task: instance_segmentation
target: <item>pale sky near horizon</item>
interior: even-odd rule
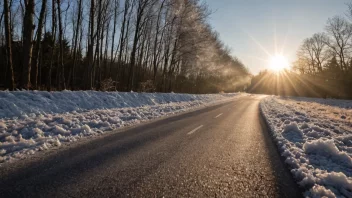
[[[278,52],[283,51],[282,54],[292,63],[295,59],[297,50],[304,39],[310,37],[315,33],[324,31],[325,24],[328,18],[338,15],[345,15],[347,11],[347,3],[352,1],[346,0],[204,0],[213,12],[209,18],[209,22],[220,35],[221,40],[232,49],[232,54],[240,59],[250,70],[254,75],[260,71],[268,68],[270,56],[265,51],[271,55],[275,55],[275,47]],[[277,44],[275,45],[275,39]]]

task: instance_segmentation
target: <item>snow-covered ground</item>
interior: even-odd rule
[[[84,137],[91,136],[95,136],[121,127],[128,126],[157,118],[187,111],[193,109],[231,100],[239,94],[220,94],[198,95],[166,93],[132,93],[110,92],[80,91],[47,92],[29,91],[18,91],[14,92],[0,91],[0,163],[10,161],[27,157],[34,154],[39,151],[46,150],[55,147],[60,147],[62,143],[69,142],[74,142]]]
[[[262,100],[260,104],[260,108],[270,128],[281,154],[286,158],[286,162],[289,166],[293,175],[300,186],[306,189],[305,196],[310,197],[352,197],[352,101],[342,100],[322,99],[300,98],[283,98],[271,96]]]

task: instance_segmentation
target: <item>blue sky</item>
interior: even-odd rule
[[[327,19],[336,15],[345,15],[347,8],[346,4],[350,0],[204,0],[209,6],[213,13],[210,17],[210,22],[216,31],[220,33],[221,40],[232,49],[232,55],[237,56],[250,70],[254,75],[261,70],[268,68],[268,61],[269,57],[265,51],[273,56],[276,48],[279,53],[283,48],[283,55],[291,62],[295,60],[296,52],[303,39],[309,37],[315,33],[324,31],[324,29]],[[275,39],[277,44],[275,47]]]

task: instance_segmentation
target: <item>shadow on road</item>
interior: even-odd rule
[[[265,141],[266,146],[268,150],[270,160],[273,172],[274,172],[276,180],[276,188],[277,188],[280,195],[279,197],[291,198],[296,198],[303,197],[302,190],[303,189],[300,189],[295,181],[292,176],[287,166],[284,161],[285,159],[280,154],[277,148],[276,144],[270,134],[269,128],[260,112],[258,111],[259,113],[259,117],[260,123]]]

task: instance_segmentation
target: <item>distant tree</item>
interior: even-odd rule
[[[340,71],[339,65],[337,61],[336,56],[332,56],[332,57],[327,63],[325,66],[325,71],[326,71],[328,76],[333,79],[337,79],[338,75],[339,75]]]
[[[315,33],[311,39],[312,44],[312,48],[316,65],[319,72],[322,72],[323,68],[323,66],[330,56],[330,53],[326,50],[327,46],[326,44],[328,39],[326,35],[323,33]]]
[[[327,41],[326,43],[330,48],[337,56],[339,60],[339,65],[342,71],[343,70],[347,70],[348,68],[348,61],[350,57],[351,51],[351,45],[350,45],[352,34],[352,26],[347,20],[342,17],[338,16],[329,19],[326,26],[326,30],[328,34],[330,37]]]

